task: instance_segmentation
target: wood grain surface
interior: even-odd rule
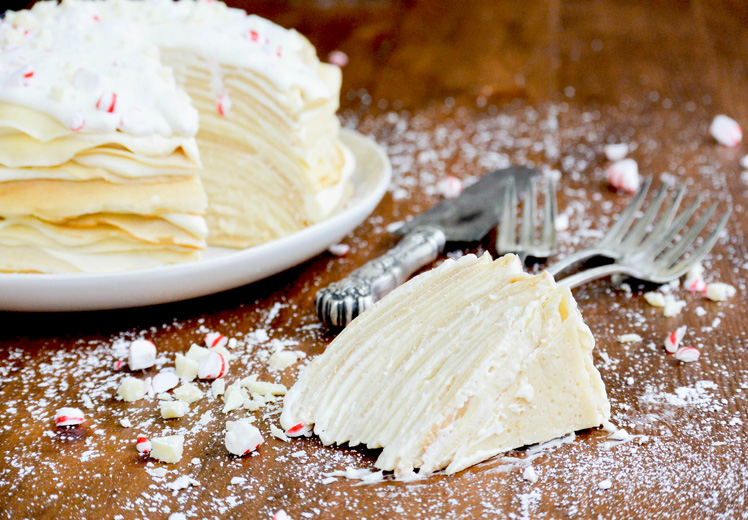
[[[185,302],[138,309],[84,313],[0,313],[0,517],[5,518],[167,518],[177,512],[188,518],[269,518],[281,508],[295,520],[306,518],[606,518],[746,518],[748,490],[746,435],[748,379],[746,205],[748,175],[739,162],[748,148],[718,146],[707,131],[713,116],[723,113],[748,126],[748,3],[738,0],[657,0],[503,1],[270,0],[230,2],[306,34],[324,60],[333,49],[347,54],[340,112],[343,124],[375,138],[388,151],[395,170],[391,188],[373,215],[343,241],[352,248],[343,258],[326,253],[277,276],[235,290]],[[676,287],[668,290],[686,305],[680,314],[669,318],[646,302],[642,294],[657,287],[596,281],[573,292],[597,342],[594,358],[608,390],[615,424],[634,436],[624,443],[595,428],[541,450],[520,449],[452,476],[439,475],[411,483],[390,481],[367,485],[323,474],[349,467],[371,468],[376,452],[323,446],[314,438],[283,442],[270,436],[269,426],[278,422],[279,405],[262,412],[221,414],[219,403],[208,398],[193,404],[187,417],[169,421],[161,420],[156,399],[127,404],[114,399],[117,386],[127,373],[112,370],[129,338],[146,337],[158,345],[160,367],[173,366],[173,353],[185,351],[213,330],[238,340],[229,380],[251,374],[290,386],[305,363],[322,352],[333,336],[318,324],[311,305],[315,292],[397,243],[387,227],[439,202],[438,181],[450,174],[469,181],[489,169],[513,163],[531,165],[559,178],[559,206],[570,227],[559,235],[559,257],[595,241],[630,198],[606,185],[604,143],[629,142],[642,174],[689,185],[687,198],[733,204],[728,229],[705,262],[707,281],[734,284],[738,295],[721,304]],[[225,420],[253,414],[266,440],[255,455],[231,457],[222,445]],[[137,454],[134,438],[140,433],[154,436],[182,432],[188,441],[182,461],[173,466],[151,461]],[[700,360],[684,365],[665,353],[662,344],[667,334],[683,324],[688,327],[684,341],[702,351]],[[269,371],[266,358],[279,346],[307,354],[306,359],[279,373]],[[88,417],[83,426],[65,429],[54,428],[54,412],[63,405],[81,407]],[[448,251],[446,256],[494,250],[495,235],[478,245]],[[626,345],[617,339],[627,333],[639,333],[643,341]],[[522,477],[530,463],[539,477],[536,483]],[[208,410],[215,418],[205,427],[197,421]],[[161,466],[169,470],[164,478],[153,474]]]

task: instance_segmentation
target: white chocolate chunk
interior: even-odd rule
[[[200,425],[205,426],[210,423],[213,419],[213,416],[211,411],[206,411],[206,412],[202,414],[198,422],[199,422]]]
[[[665,296],[665,305],[663,311],[663,315],[667,317],[672,317],[678,315],[686,305],[686,302],[681,300],[677,300],[671,295],[669,294]]]
[[[706,297],[714,301],[725,301],[736,294],[736,288],[728,284],[717,282],[719,283],[711,283],[707,284],[706,289]]]
[[[279,428],[273,424],[270,424],[270,430],[272,435],[277,438],[285,442],[289,442],[290,438],[286,435],[285,431],[280,428]]]
[[[199,366],[196,361],[187,357],[180,353],[177,353],[175,357],[176,374],[179,376],[182,381],[187,382],[194,380],[198,374]]]
[[[117,396],[122,400],[128,402],[133,402],[142,399],[147,394],[148,388],[145,382],[133,377],[128,376],[121,383],[117,391]]]
[[[195,361],[199,363],[201,359],[208,355],[211,351],[210,349],[194,344],[192,344],[186,355],[186,357]]]
[[[642,341],[642,337],[639,335],[635,333],[631,333],[627,334],[620,335],[617,340],[621,343],[634,343]]]
[[[173,391],[174,395],[177,399],[186,403],[190,404],[202,398],[204,394],[197,386],[191,383],[184,383]]]
[[[310,426],[324,444],[366,445],[369,449],[382,449],[374,466],[394,472],[397,479],[411,478],[417,467],[421,476],[443,469],[449,475],[505,451],[529,444],[547,441],[574,431],[600,425],[609,419],[610,409],[602,379],[592,360],[594,338],[583,320],[569,289],[558,286],[547,272],[534,276],[524,273],[519,258],[510,254],[491,262],[490,256],[465,255],[411,279],[357,318],[335,338],[325,351],[307,366],[286,395],[280,421],[286,433]]]
[[[189,405],[183,401],[178,400],[174,401],[162,401],[160,404],[160,410],[162,418],[166,419],[183,417],[189,409]]]
[[[225,414],[243,406],[246,393],[236,382],[227,388],[223,396],[224,407],[221,411]]]
[[[298,361],[299,358],[295,352],[283,350],[275,352],[269,357],[268,364],[269,368],[274,371],[280,371],[291,366]]]
[[[648,292],[644,294],[644,297],[648,303],[652,306],[657,307],[665,307],[666,303],[665,297],[662,293],[656,292]]]
[[[183,455],[184,437],[183,435],[170,435],[172,436],[158,437],[151,439],[152,447],[150,456],[155,459],[168,463],[175,463],[180,461]]]
[[[241,380],[241,386],[247,388],[252,393],[256,393],[263,396],[272,395],[286,395],[287,389],[284,385],[261,381],[257,381],[257,375],[254,374]]]
[[[224,394],[225,390],[225,379],[215,379],[211,385],[211,389],[213,397],[217,399],[219,396]]]

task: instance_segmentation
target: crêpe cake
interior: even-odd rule
[[[324,444],[364,445],[381,451],[374,465],[380,469],[394,471],[398,477],[409,478],[417,468],[422,476],[442,469],[451,474],[511,449],[556,438],[573,431],[597,426],[609,419],[610,409],[603,383],[591,357],[595,339],[584,322],[569,289],[559,287],[548,273],[533,276],[523,272],[520,260],[511,254],[492,261],[487,253],[479,258],[471,254],[445,263],[408,281],[353,321],[302,373],[285,397],[281,423],[286,430],[300,424],[311,426]]]
[[[310,43],[298,33],[215,1],[67,0],[38,2],[31,10],[8,13],[0,26],[0,69],[6,78],[0,85],[0,271],[57,272],[95,272],[139,268],[197,259],[207,244],[242,249],[284,236],[322,220],[341,207],[351,190],[352,155],[339,140],[338,106],[340,69],[319,62]]]

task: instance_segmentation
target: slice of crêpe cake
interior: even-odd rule
[[[591,359],[595,340],[584,322],[569,289],[559,287],[549,274],[528,275],[516,255],[508,255],[493,261],[487,253],[479,258],[471,254],[420,275],[393,291],[342,331],[323,354],[313,360],[285,397],[281,423],[286,430],[298,424],[312,425],[322,442],[382,448],[375,466],[405,478],[417,467],[422,475],[445,468],[451,474],[507,450],[556,438],[573,431],[598,426],[609,418],[610,410],[603,382]]]
[[[135,20],[143,29],[148,39],[159,46],[163,62],[172,68],[200,113],[200,127],[197,139],[204,167],[201,175],[209,200],[207,219],[210,245],[239,248],[254,246],[289,234],[325,219],[345,202],[351,193],[350,177],[354,167],[353,156],[340,139],[337,112],[342,74],[338,67],[320,62],[312,45],[295,30],[287,30],[267,20],[227,6],[221,2],[199,2],[155,0],[150,2],[122,2],[115,4],[115,14]]]
[[[136,35],[138,30],[128,21],[100,19],[89,3],[43,3],[33,10],[8,13],[0,28],[0,69],[6,74],[0,86],[0,271],[53,272],[100,272],[149,267],[195,259],[204,247],[207,230],[203,216],[207,202],[199,177],[200,161],[194,136],[198,128],[198,114],[185,93],[178,88],[169,69],[160,64],[157,47]]]

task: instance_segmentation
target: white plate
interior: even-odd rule
[[[386,191],[391,175],[391,166],[385,153],[375,142],[354,132],[344,130],[341,137],[356,158],[356,169],[353,174],[354,196],[345,209],[320,223],[283,238],[245,250],[210,248],[200,261],[140,270],[100,274],[32,274],[0,273],[0,309],[18,311],[72,311],[123,308],[171,302],[206,295],[241,286],[275,274],[308,260],[338,241],[362,222],[375,208]]]

